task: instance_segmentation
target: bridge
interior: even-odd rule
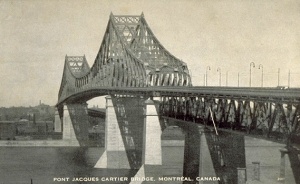
[[[205,140],[209,146],[210,159],[214,169],[214,176],[220,178],[219,183],[246,183],[245,170],[237,170],[237,168],[245,168],[245,150],[234,147],[221,148],[225,141],[218,137],[221,129],[233,132],[240,132],[286,143],[288,149],[286,153],[293,149],[292,144],[294,137],[300,133],[299,119],[300,113],[300,88],[253,88],[193,86],[191,77],[186,63],[175,57],[162,46],[151,30],[146,21],[143,14],[139,16],[118,16],[111,14],[107,26],[100,48],[93,65],[90,68],[85,56],[66,56],[61,84],[58,96],[56,121],[61,121],[63,128],[63,139],[68,140],[76,145],[85,146],[88,140],[87,119],[87,101],[98,96],[106,96],[106,109],[105,152],[101,157],[95,167],[104,168],[124,168],[139,169],[136,177],[159,176],[162,164],[161,151],[161,132],[170,125],[177,125],[185,131],[185,147],[183,173],[183,177],[190,177],[194,183],[199,182],[195,179],[204,174],[200,167],[204,161],[198,156],[204,154],[200,145]],[[231,141],[239,145],[245,144],[242,136]],[[230,172],[223,172],[224,162],[229,164]],[[299,160],[297,160],[293,170],[295,174],[299,169]],[[229,159],[231,155],[239,155],[235,162]],[[300,181],[295,175],[295,180]]]

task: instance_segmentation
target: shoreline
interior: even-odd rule
[[[77,141],[61,140],[20,140],[6,140],[4,141],[0,141],[0,147],[66,147],[79,146],[78,142]]]
[[[79,147],[79,145],[77,141],[63,140],[21,140],[23,141],[17,140],[1,140],[0,143],[0,147],[75,147]],[[176,146],[184,146],[184,140],[162,140],[161,144],[163,145],[161,146],[171,146],[169,147]]]

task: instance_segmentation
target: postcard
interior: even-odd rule
[[[34,1],[0,0],[0,178],[0,183],[7,184],[119,183],[126,184],[152,183],[157,184],[195,183],[204,184],[300,183],[300,85],[299,81],[300,73],[300,2],[293,0],[286,1],[190,0],[123,0],[73,0]]]

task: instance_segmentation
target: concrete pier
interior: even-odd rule
[[[280,171],[278,181],[282,182],[280,183],[285,183],[285,179],[286,175],[285,177],[286,169],[286,159],[288,151],[286,148],[282,148],[279,150],[281,154],[280,165]]]
[[[247,171],[247,183],[251,184],[264,183],[284,183],[293,184],[297,183],[293,174],[290,161],[288,158],[287,150],[283,147],[286,145],[266,140],[245,136],[245,151]]]
[[[204,130],[203,126],[199,126],[200,141],[200,145],[199,156],[200,157],[199,162],[199,177],[217,177],[215,170],[213,166],[213,162],[211,156],[208,146],[207,141]],[[220,182],[216,181],[201,181],[200,179],[199,184],[211,183],[209,184],[217,184]]]
[[[59,113],[56,107],[55,112],[55,117],[54,128],[54,132],[62,132],[62,124],[61,119],[59,115]]]
[[[252,162],[253,166],[254,164],[253,173],[253,178],[251,179],[255,180],[260,181],[260,162]]]
[[[131,181],[131,184],[152,183],[162,183],[156,179],[161,176],[162,162],[161,136],[161,132],[162,134],[160,123],[156,109],[155,104],[152,100],[145,100],[145,114],[144,121],[143,140],[142,161],[142,165],[141,167],[135,176],[135,178],[152,178],[157,181]]]
[[[238,184],[246,184],[247,178],[246,172],[246,168],[237,168],[237,173],[238,179],[237,177]]]
[[[130,167],[124,144],[122,137],[115,110],[113,105],[111,96],[107,96],[106,99],[106,109],[105,130],[105,151],[98,161],[94,167],[97,168],[111,168],[126,169],[130,169]]]
[[[67,142],[68,142],[73,146],[78,146],[80,145],[76,137],[75,131],[72,122],[71,117],[69,111],[69,107],[68,109],[67,105],[64,105],[63,110],[63,132],[62,139]]]

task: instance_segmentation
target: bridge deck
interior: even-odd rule
[[[230,98],[234,99],[247,100],[266,101],[271,102],[296,103],[300,103],[300,88],[290,88],[286,89],[276,88],[266,88],[232,87],[203,87],[203,86],[185,87],[187,86],[181,87],[180,86],[174,87],[159,86],[155,87],[109,87],[98,87],[98,86],[94,88],[92,87],[85,89],[81,89],[72,95],[71,95],[65,99],[68,101],[78,100],[80,98],[83,100],[91,99],[97,96],[110,95],[108,94],[139,95],[149,97],[175,96],[179,96],[194,97],[192,96],[205,97],[210,96],[216,98]],[[59,104],[63,102],[59,102]]]

